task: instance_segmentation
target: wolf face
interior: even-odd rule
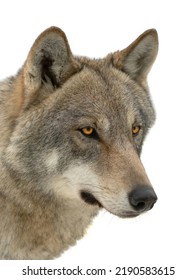
[[[51,27],[42,33],[37,39],[32,47],[24,65],[16,77],[10,79],[4,86],[9,94],[9,98],[2,97],[4,104],[5,123],[0,126],[4,134],[0,144],[0,150],[2,150],[2,162],[12,177],[17,178],[21,185],[33,186],[33,192],[42,192],[45,196],[50,195],[56,199],[75,201],[79,206],[84,204],[91,211],[103,207],[112,213],[121,217],[134,217],[152,208],[157,198],[139,157],[141,152],[143,142],[148,131],[155,119],[155,113],[148,93],[147,78],[148,73],[156,57],[158,49],[158,38],[155,30],[148,30],[129,46],[125,49],[109,55],[103,59],[91,59],[73,56],[64,33],[59,28]]]

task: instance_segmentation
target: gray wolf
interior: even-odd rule
[[[138,37],[134,42],[124,49],[108,55],[102,59],[93,59],[73,55],[66,36],[62,30],[56,27],[51,27],[43,32],[36,40],[31,49],[23,66],[15,76],[6,79],[0,83],[0,259],[49,259],[57,257],[83,236],[87,227],[102,208],[122,218],[135,217],[151,209],[156,201],[157,197],[148,178],[140,159],[142,144],[148,131],[155,119],[155,114],[149,94],[147,82],[147,76],[158,52],[158,38],[157,33],[154,29],[148,30]]]

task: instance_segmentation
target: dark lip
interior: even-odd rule
[[[80,193],[82,200],[83,198],[83,201],[87,203],[87,204],[99,206],[101,208],[103,207],[101,203],[94,197],[95,196],[90,193],[91,192],[85,191],[81,191],[81,195]]]

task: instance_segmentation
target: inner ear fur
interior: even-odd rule
[[[158,35],[156,29],[151,29],[146,31],[137,38],[133,43],[123,50],[117,52],[113,54],[113,62],[114,66],[127,73],[134,80],[145,85],[147,76],[156,58],[158,51]]]
[[[36,40],[33,45],[29,53],[23,69],[23,73],[25,93],[27,96],[37,92],[43,84],[49,83],[55,88],[59,87],[72,75],[79,70],[80,66],[78,64],[74,59],[66,36],[62,30],[56,27],[50,27],[42,33],[40,35]]]

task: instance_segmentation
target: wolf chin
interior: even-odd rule
[[[120,217],[126,218],[135,217],[151,209],[156,201],[157,197],[148,178],[140,159],[141,148],[145,137],[155,118],[155,113],[149,96],[147,77],[158,51],[158,37],[155,29],[148,30],[138,37],[133,43],[123,50],[112,53],[101,59],[90,59],[86,57],[73,56],[68,41],[63,31],[56,27],[51,27],[43,32],[34,43],[23,66],[15,76],[8,78],[0,83],[0,259],[49,259],[57,257],[83,236],[87,227],[102,208]]]

